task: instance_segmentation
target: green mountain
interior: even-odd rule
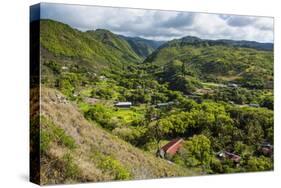
[[[128,64],[137,63],[142,61],[141,57],[137,55],[127,42],[116,35],[108,31],[102,30],[83,32],[77,30],[72,28],[68,25],[58,22],[50,20],[40,20],[40,29],[41,33],[40,37],[40,41],[43,52],[43,58],[49,59],[50,56],[56,59],[60,59],[60,57],[67,58],[75,63],[79,61],[80,64],[86,64],[86,68],[89,68],[93,70],[101,70],[101,68],[109,68],[113,66],[116,69],[121,69],[124,64]]]
[[[112,50],[112,51],[116,51],[116,53],[120,53],[120,56],[127,61],[137,62],[141,62],[142,60],[140,57],[134,50],[128,42],[119,36],[107,30],[103,29],[98,29],[94,31],[87,31],[86,33],[94,39],[99,41],[103,44],[108,48]]]
[[[244,41],[243,42],[226,40],[205,40],[195,37],[185,37],[183,38],[170,41],[164,44],[156,50],[143,61],[147,64],[152,64],[158,66],[158,73],[162,70],[162,74],[158,74],[164,80],[174,75],[172,72],[173,68],[178,69],[178,72],[182,72],[186,76],[192,77],[205,82],[230,83],[228,82],[244,85],[247,87],[256,88],[273,88],[273,50],[259,50],[266,44]],[[256,46],[252,48],[252,44],[256,44]]]
[[[191,36],[187,36],[179,39],[175,39],[168,42],[163,45],[163,47],[170,46],[175,46],[182,45],[180,46],[189,45],[203,45],[208,46],[217,45],[221,45],[237,47],[242,47],[251,48],[259,50],[263,50],[272,51],[273,49],[273,44],[271,43],[262,43],[254,41],[252,41],[240,40],[242,41],[234,40],[221,39],[215,40],[201,39],[197,37]]]

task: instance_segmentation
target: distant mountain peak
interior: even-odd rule
[[[163,45],[162,47],[178,45],[184,46],[185,45],[224,45],[236,47],[242,47],[251,48],[259,50],[273,51],[273,43],[264,43],[253,41],[241,40],[221,39],[214,40],[208,39],[202,39],[198,37],[194,36],[186,36],[179,39],[175,39],[168,42]]]

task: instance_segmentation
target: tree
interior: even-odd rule
[[[182,62],[182,69],[181,67],[182,71],[181,69],[182,73],[182,76],[185,76],[186,74],[186,69],[185,64],[186,63]]]
[[[166,133],[167,130],[163,129],[163,123],[165,124],[169,124],[169,122],[167,121],[161,121],[161,125],[160,122],[160,120],[156,120],[156,121],[151,123],[150,125],[149,123],[148,130],[148,134],[156,141],[157,145],[157,151],[160,151],[160,142],[163,138]]]
[[[246,166],[249,171],[259,171],[272,170],[273,168],[272,162],[271,159],[263,156],[259,157],[250,157],[250,158],[247,163],[247,166]]]
[[[195,166],[200,165],[202,169],[203,173],[205,173],[207,169],[211,168],[210,167],[210,163],[212,158],[211,147],[211,142],[206,136],[202,135],[195,135],[189,140],[185,142],[183,146],[183,150],[180,150],[180,155],[182,155],[182,158],[187,166]]]
[[[273,96],[268,96],[264,98],[261,104],[262,107],[265,107],[269,109],[273,110],[274,106],[274,101]]]
[[[147,135],[149,139],[154,139],[157,143],[158,149],[160,149],[160,148],[159,144],[162,138],[162,135],[158,127],[158,122],[160,117],[160,113],[159,110],[152,106],[147,106],[146,109],[144,116],[144,121],[143,123],[147,129]]]

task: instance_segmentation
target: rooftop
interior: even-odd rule
[[[175,139],[171,141],[165,145],[160,149],[162,149],[166,152],[170,152],[168,151],[170,150],[177,146],[182,142],[183,142],[183,139],[179,138],[177,139]]]
[[[123,106],[127,106],[130,105],[128,106],[132,105],[132,102],[118,102],[114,105]]]

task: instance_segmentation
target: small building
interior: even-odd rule
[[[234,83],[230,83],[229,82],[228,87],[235,88],[239,87],[238,86],[238,85]]]
[[[100,78],[99,79],[102,81],[106,81],[107,79],[108,78],[102,75],[98,77]]]
[[[234,105],[235,105],[235,102],[233,101],[228,101],[229,104]]]
[[[273,152],[273,147],[270,143],[266,143],[266,142],[262,144],[261,143],[260,151],[263,155],[270,156],[272,156]]]
[[[252,107],[258,108],[259,106],[260,108],[259,104],[256,104],[252,103],[247,106]]]
[[[218,153],[217,156],[221,159],[228,159],[236,163],[239,163],[241,159],[241,158],[240,156],[233,153],[231,153],[226,151],[222,151]]]
[[[73,97],[78,97],[79,95],[79,93],[75,93],[77,92],[73,93]]]
[[[164,103],[160,103],[156,104],[156,108],[168,107],[173,105],[177,103],[174,102],[172,101]]]
[[[132,102],[118,102],[113,106],[117,107],[122,108],[130,108],[132,106]]]
[[[158,154],[160,157],[164,158],[168,155],[167,154],[171,156],[175,155],[182,146],[183,139],[179,138],[178,139],[174,139],[165,145],[161,148]]]
[[[68,67],[64,66],[62,66],[61,69],[64,70],[68,70]]]

